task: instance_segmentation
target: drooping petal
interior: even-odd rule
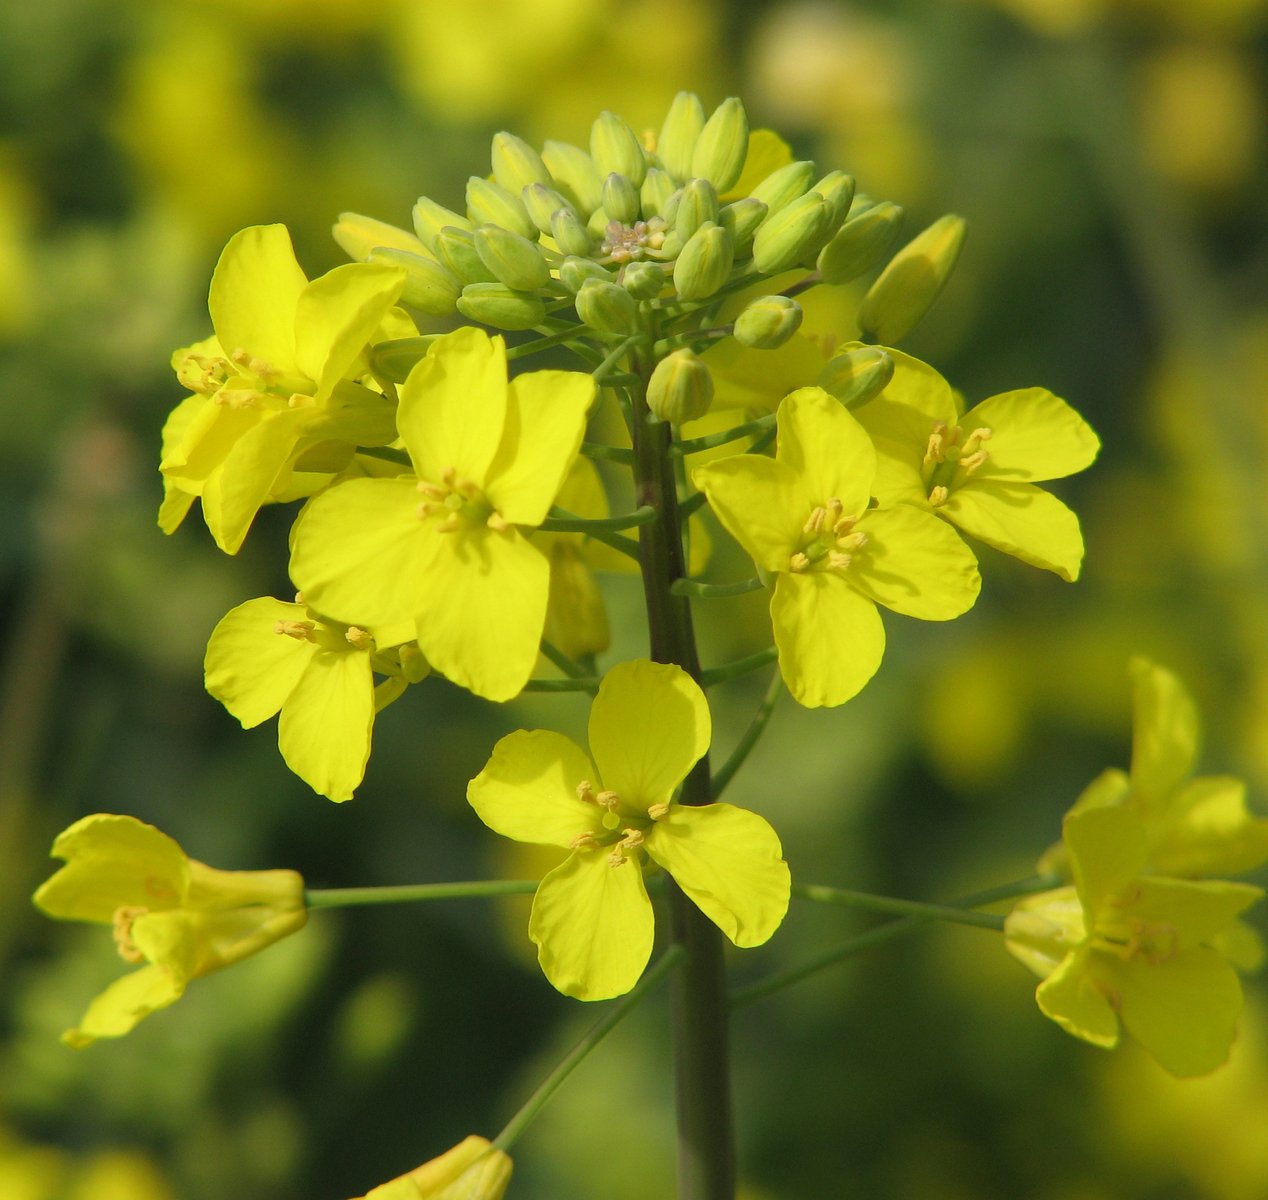
[[[559,492],[581,445],[587,414],[596,394],[592,376],[575,371],[535,371],[518,377],[510,382],[503,439],[489,470],[486,493],[498,512],[510,523],[536,527],[541,523]]]
[[[1112,1004],[1089,971],[1087,950],[1077,950],[1069,955],[1036,989],[1036,1000],[1042,1012],[1072,1035],[1095,1045],[1107,1048],[1116,1046],[1119,1039],[1119,1023]]]
[[[867,542],[855,552],[846,576],[850,584],[872,600],[901,614],[926,620],[949,620],[961,615],[973,606],[981,587],[976,558],[958,534],[931,513],[905,504],[893,508],[872,510],[858,523],[857,530],[867,535]]]
[[[1218,934],[1232,926],[1238,916],[1262,897],[1262,889],[1250,885],[1226,881],[1195,881],[1146,876],[1135,882],[1136,900],[1125,911],[1139,938],[1160,940],[1160,948],[1165,951],[1175,947],[1182,951],[1211,942]]]
[[[206,688],[246,728],[251,728],[278,713],[294,689],[316,650],[315,643],[278,633],[278,622],[304,622],[308,616],[304,606],[267,597],[254,599],[234,608],[217,624],[209,640],[204,663]]]
[[[1051,480],[1064,477],[1084,469],[1094,461],[1100,448],[1099,438],[1078,413],[1064,401],[1043,388],[1031,387],[989,397],[965,413],[959,422],[967,437],[977,428],[991,428],[992,435],[986,445],[990,457],[981,470],[991,478],[1015,482]]]
[[[182,415],[181,430],[159,466],[166,479],[198,495],[206,479],[219,468],[235,445],[263,419],[268,410],[258,406],[217,403],[215,398],[193,397],[187,403],[190,410]],[[190,402],[195,400],[203,400],[201,406]]]
[[[369,758],[374,711],[374,688],[369,653],[351,648],[347,651],[317,650],[283,706],[279,723],[279,748],[289,768],[317,792],[338,803],[350,799],[362,779]]]
[[[596,784],[596,771],[585,753],[570,739],[552,730],[517,731],[502,738],[495,746],[486,767],[468,784],[467,799],[482,821],[495,832],[518,841],[570,848],[578,833],[602,831],[600,808],[579,799],[576,787],[585,780]]]
[[[786,572],[809,514],[809,507],[795,473],[783,463],[759,455],[736,455],[696,469],[693,473],[694,484],[705,493],[718,520],[760,567],[769,572]]]
[[[93,1000],[77,1028],[65,1032],[62,1036],[63,1042],[78,1049],[100,1038],[111,1038],[125,1036],[146,1016],[175,1002],[183,993],[185,987],[161,966],[147,965],[115,981]]]
[[[1237,874],[1256,868],[1268,859],[1268,820],[1253,817],[1247,808],[1245,783],[1233,777],[1203,777],[1192,780],[1171,797],[1169,803],[1151,804],[1145,796],[1136,797],[1138,812],[1153,814],[1146,822],[1151,841],[1150,861],[1153,869],[1162,874],[1183,877],[1204,877]]]
[[[188,860],[178,843],[157,829],[128,815],[92,814],[74,823],[56,837],[50,854],[67,862],[35,892],[34,903],[50,916],[65,919],[111,923],[119,907],[168,908],[180,902],[189,884]]]
[[[1087,933],[1083,907],[1073,886],[1065,886],[1054,890],[1025,897],[1017,901],[1005,920],[1005,944],[1009,952],[1041,978],[1047,978],[1063,963],[1072,950],[1084,941]]]
[[[874,602],[853,590],[844,580],[827,573],[811,572],[803,574],[780,574],[771,601],[771,616],[782,678],[796,701],[806,707],[837,706],[855,696],[878,670],[885,646],[885,632]]]
[[[590,748],[605,788],[617,791],[626,806],[643,809],[665,801],[709,747],[711,735],[710,709],[699,686],[680,667],[640,660],[619,663],[605,675],[591,708],[588,733]]]
[[[1001,551],[1034,566],[1054,572],[1070,583],[1078,578],[1084,553],[1084,544],[1078,516],[1054,496],[1032,484],[1007,482],[976,477],[952,491],[947,501],[937,511],[970,535]]]
[[[295,364],[295,315],[299,298],[308,281],[295,258],[290,236],[284,224],[250,227],[235,234],[226,245],[214,273],[209,292],[209,309],[218,341],[230,358],[240,348],[277,370],[290,374]]]
[[[786,914],[790,892],[790,875],[776,832],[764,818],[750,811],[722,803],[696,807],[674,804],[669,813],[654,824],[645,844],[649,856],[669,872],[692,901],[740,948],[763,944],[776,931]]]
[[[558,991],[582,1000],[602,1000],[625,994],[636,984],[651,954],[654,932],[653,912],[636,858],[616,867],[610,866],[604,849],[577,851],[543,879],[534,899],[529,929],[531,939],[538,947],[539,961],[547,978]]]
[[[1145,830],[1138,817],[1126,807],[1113,806],[1090,808],[1066,815],[1063,824],[1063,837],[1069,852],[1073,877],[1081,900],[1093,922],[1104,905],[1130,886],[1145,868],[1147,853]]]
[[[485,698],[500,701],[511,699],[521,691],[535,665],[545,621],[549,589],[549,563],[542,554],[514,529],[501,533],[482,528],[435,535],[439,546],[424,580],[418,616],[419,646],[430,663],[451,680]]]
[[[822,504],[829,498],[839,498],[847,515],[859,514],[867,507],[876,470],[876,452],[869,437],[857,420],[829,393],[818,387],[806,387],[793,392],[782,401],[777,412],[778,434],[777,460],[797,474],[804,495],[814,504]]]
[[[1133,787],[1147,813],[1151,813],[1183,783],[1193,769],[1198,754],[1199,724],[1196,708],[1187,690],[1174,673],[1144,657],[1138,656],[1130,662],[1133,696],[1133,729],[1131,775]]]

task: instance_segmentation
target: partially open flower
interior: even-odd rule
[[[502,1200],[514,1166],[508,1155],[479,1135],[470,1135],[455,1147],[409,1172],[374,1188],[357,1200]]]

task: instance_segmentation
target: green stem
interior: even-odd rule
[[[670,455],[682,456],[717,447],[753,434],[763,434],[771,430],[775,424],[775,415],[771,413],[727,430],[677,442],[670,449]]]
[[[344,907],[424,901],[533,894],[539,884],[535,881],[499,881],[490,881],[420,884],[340,889],[308,889],[305,893],[305,903],[310,909]]]
[[[546,349],[565,344],[589,333],[587,327],[577,324],[570,324],[567,328],[551,333],[536,340],[508,347],[506,351],[507,361],[515,361]]]
[[[546,639],[542,638],[540,644],[541,653],[566,675],[573,679],[588,679],[592,676],[589,671],[559,649]]]
[[[703,492],[696,492],[680,502],[679,507],[679,516],[682,521],[686,520],[707,503],[707,495]]]
[[[620,361],[629,352],[645,340],[645,335],[640,333],[628,337],[614,347],[592,372],[596,384],[612,383],[609,376]]]
[[[803,899],[839,904],[864,910],[898,915],[922,917],[990,929],[1003,932],[1004,918],[994,914],[984,914],[960,907],[912,901],[828,886],[793,884],[792,894]]]
[[[571,1073],[590,1053],[644,998],[683,957],[681,947],[671,946],[654,965],[646,971],[637,985],[611,1007],[554,1069],[515,1114],[492,1142],[495,1147],[507,1152]]]
[[[723,766],[714,774],[713,785],[715,801],[724,790],[757,743],[764,732],[783,688],[782,675],[776,671],[758,708],[739,742]]]
[[[724,327],[683,332],[657,341],[654,347],[654,353],[659,358],[685,346],[695,347],[695,345],[719,340],[731,335],[733,327],[729,325]]]
[[[616,462],[628,465],[632,465],[635,461],[633,451],[624,447],[610,446],[605,444],[583,441],[580,450],[581,454],[591,458]]]
[[[678,579],[671,586],[671,592],[678,596],[705,598],[726,598],[744,594],[762,588],[764,584],[760,578],[754,577],[740,581],[712,584],[690,579]]]
[[[522,690],[528,692],[554,693],[584,691],[593,694],[597,692],[601,679],[596,676],[584,676],[559,679],[539,678],[529,679]]]
[[[774,645],[766,649],[727,664],[701,672],[700,681],[705,688],[752,672],[777,660],[778,652]]]
[[[605,518],[586,518],[574,516],[552,515],[565,510],[554,509],[542,522],[539,528],[545,532],[594,534],[599,531],[618,531],[648,524],[657,519],[657,512],[649,506],[642,506],[631,513]]]
[[[641,553],[638,542],[617,532],[592,524],[585,525],[584,535],[602,543],[634,559],[639,559]],[[552,511],[560,519],[583,524],[588,520],[554,505]]]

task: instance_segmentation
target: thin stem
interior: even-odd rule
[[[592,372],[596,384],[612,383],[608,377],[612,370],[630,350],[646,339],[644,334],[636,334],[628,337],[614,347]]]
[[[523,692],[555,693],[583,691],[593,694],[597,692],[601,679],[595,676],[557,679],[535,678],[528,680],[524,686]]]
[[[717,447],[753,434],[764,434],[775,426],[775,415],[771,413],[727,430],[677,442],[670,447],[670,455],[682,456]]]
[[[537,881],[498,881],[487,881],[420,884],[340,889],[308,889],[305,893],[305,902],[308,908],[333,908],[439,900],[533,894],[537,888]]]
[[[573,516],[551,515],[544,519],[539,528],[546,532],[559,532],[592,534],[598,531],[618,531],[648,524],[657,519],[657,511],[650,506],[642,506],[630,513],[608,518],[586,518]],[[551,511],[561,513],[564,511],[556,509]]]
[[[540,652],[566,675],[574,679],[588,679],[592,675],[589,671],[543,637],[540,643]]]
[[[585,535],[635,559],[640,557],[639,543],[623,534],[591,525],[585,528]],[[587,520],[555,505],[552,510],[560,519],[582,523]]]
[[[726,598],[744,594],[762,588],[764,584],[760,578],[753,577],[746,580],[713,584],[690,579],[678,579],[672,584],[670,590],[673,595],[702,598]]]
[[[581,454],[591,458],[612,461],[628,465],[632,465],[635,461],[632,449],[591,442],[583,441],[580,448]]]
[[[492,1142],[494,1147],[507,1152],[571,1073],[610,1032],[657,986],[667,973],[681,961],[684,952],[677,946],[671,946],[654,965],[649,968],[635,987],[611,1007],[554,1069],[515,1114]]]
[[[570,324],[567,328],[551,333],[536,340],[508,347],[506,351],[507,361],[514,361],[552,347],[567,343],[589,332],[586,327],[578,324]]]
[[[719,340],[731,335],[734,326],[728,325],[724,327],[683,332],[656,342],[654,348],[656,356],[661,357],[677,349],[687,346]]]
[[[701,508],[707,503],[707,495],[703,492],[697,492],[680,502],[678,509],[680,519],[685,520]]]
[[[882,896],[830,886],[793,884],[792,894],[803,899],[839,904],[869,911],[908,916],[916,916],[1002,931],[1004,926],[1004,918],[995,914],[986,914],[954,906],[926,903]]]
[[[779,653],[774,645],[766,649],[724,665],[701,672],[700,681],[703,687],[708,687],[750,673],[776,660]]]
[[[713,780],[713,792],[715,800],[719,797],[762,736],[765,730],[783,689],[782,675],[776,670],[759,706],[740,740],[723,766],[715,772]]]
[[[780,294],[786,297],[792,298],[822,283],[822,274],[816,269],[801,280],[784,289]]]

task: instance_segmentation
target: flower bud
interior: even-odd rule
[[[532,240],[538,238],[538,230],[529,217],[526,208],[518,196],[497,184],[477,176],[469,178],[466,190],[466,199],[469,215],[475,225],[494,224]]]
[[[833,215],[832,231],[834,234],[848,214],[855,194],[855,179],[840,170],[831,172],[816,183],[810,190],[823,196],[831,206]]]
[[[590,144],[591,157],[602,179],[613,172],[625,176],[637,187],[642,184],[648,165],[646,155],[635,133],[624,120],[612,112],[604,111],[594,122],[591,129]]]
[[[499,283],[473,283],[466,286],[456,303],[457,310],[471,320],[505,330],[524,330],[540,325],[545,320],[545,307],[540,298],[531,293],[517,291]]]
[[[674,215],[674,228],[685,243],[706,222],[717,223],[719,204],[716,190],[707,179],[695,178],[684,184]]]
[[[769,212],[773,214],[808,191],[814,181],[815,165],[812,161],[804,160],[787,164],[768,175],[750,193],[751,198],[759,200],[765,204]]]
[[[535,183],[549,183],[550,175],[539,153],[524,140],[513,134],[504,131],[495,134],[492,140],[491,161],[494,178],[499,185],[513,195],[519,195],[524,188]]]
[[[552,214],[550,225],[550,233],[561,251],[567,255],[586,256],[593,250],[596,239],[574,210],[569,207],[563,207]]]
[[[683,348],[672,353],[660,361],[654,369],[647,388],[647,403],[653,414],[662,420],[677,424],[696,419],[706,414],[712,401],[714,387],[711,375],[707,367],[691,349]]]
[[[427,248],[434,251],[433,242],[442,228],[449,227],[470,231],[472,223],[467,217],[447,208],[424,196],[418,199],[413,209],[412,218],[416,234]]]
[[[657,152],[666,172],[676,181],[681,182],[692,176],[692,160],[696,144],[705,123],[703,107],[698,96],[682,90],[674,98],[657,138]]]
[[[706,122],[697,140],[692,154],[691,176],[708,179],[720,194],[729,190],[740,178],[748,149],[748,120],[741,101],[733,96],[718,106]]]
[[[602,188],[602,207],[609,220],[615,220],[625,225],[632,225],[639,218],[640,204],[639,191],[628,178],[620,174],[612,173],[604,180]]]
[[[800,326],[803,316],[803,309],[794,299],[777,294],[759,297],[751,302],[736,318],[733,331],[736,340],[746,347],[757,349],[775,349],[787,342]]]
[[[638,324],[638,304],[628,291],[614,283],[596,279],[585,282],[577,293],[575,305],[579,317],[583,323],[600,332],[615,333],[629,333],[634,331]]]
[[[843,284],[865,273],[884,257],[897,235],[904,211],[900,206],[886,201],[869,206],[856,215],[851,215],[820,253],[816,265],[827,284]]]
[[[482,1137],[471,1135],[450,1150],[407,1173],[374,1188],[356,1200],[503,1200],[514,1166],[509,1156]]]
[[[860,343],[851,343],[840,348],[840,352],[824,366],[817,380],[817,385],[832,394],[847,408],[856,409],[877,395],[888,385],[894,370],[893,359],[881,347],[865,346]]]
[[[592,259],[582,256],[568,256],[559,269],[560,282],[574,295],[578,293],[587,280],[595,279],[601,282],[611,282],[611,273]]]
[[[641,187],[640,194],[641,211],[644,219],[663,214],[663,207],[676,189],[676,185],[667,172],[655,167],[649,169]]]
[[[660,296],[665,287],[666,275],[663,269],[654,263],[643,261],[630,262],[623,270],[620,279],[621,284],[636,300],[651,300]]]
[[[806,256],[810,248],[820,239],[831,220],[831,207],[823,197],[811,191],[770,216],[758,229],[753,244],[753,261],[758,270],[765,274],[776,274],[800,263]]]
[[[402,302],[425,313],[435,316],[453,315],[455,303],[463,288],[463,281],[447,268],[430,257],[387,246],[378,246],[370,251],[368,261],[385,263],[405,269],[406,281],[401,297]]]
[[[673,277],[678,297],[683,300],[703,300],[714,295],[728,279],[734,262],[733,242],[729,231],[712,222],[706,222],[686,241],[675,262]]]
[[[860,306],[857,318],[860,330],[866,340],[891,345],[905,337],[925,315],[943,288],[958,258],[963,242],[966,226],[963,218],[949,214],[937,220],[898,252],[868,290]]]
[[[521,200],[530,219],[542,234],[552,234],[551,221],[554,213],[562,209],[571,209],[570,203],[561,193],[543,183],[535,183],[524,188],[521,193]]]
[[[753,239],[758,228],[766,218],[767,208],[763,202],[754,198],[744,198],[722,206],[719,211],[719,224],[728,229],[732,234],[736,256],[738,257],[751,246]]]
[[[476,250],[473,233],[454,227],[444,227],[433,239],[433,250],[439,261],[450,269],[464,283],[486,282],[490,283],[497,282],[497,278],[484,263]]]
[[[555,185],[573,204],[580,216],[587,217],[601,205],[601,191],[603,177],[588,154],[574,145],[557,141],[547,141],[543,147],[542,156]]]
[[[367,261],[370,253],[375,247],[388,247],[416,254],[422,253],[425,248],[420,240],[412,234],[393,225],[353,212],[341,213],[332,231],[334,239],[351,259],[362,262]]]
[[[474,232],[474,246],[481,260],[500,282],[514,290],[530,292],[546,286],[550,278],[548,266],[539,249],[534,243],[497,225],[482,225]]]

